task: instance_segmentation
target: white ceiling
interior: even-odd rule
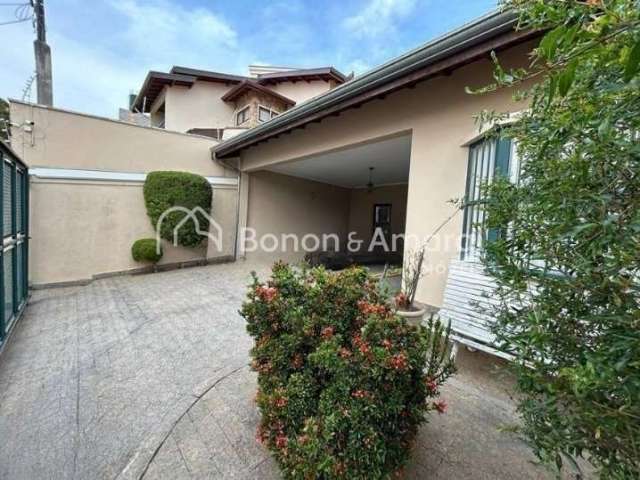
[[[408,182],[411,144],[411,135],[405,135],[373,143],[369,143],[351,148],[319,155],[295,161],[277,165],[267,168],[271,171],[287,175],[299,177],[349,188],[365,187],[369,180],[369,167],[373,167],[372,180],[375,185],[380,185],[404,183]]]

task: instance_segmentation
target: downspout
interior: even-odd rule
[[[236,217],[236,232],[234,240],[233,253],[234,262],[238,260],[238,241],[240,232],[239,231],[240,208],[241,196],[241,184],[242,178],[241,171],[239,167],[227,162],[223,159],[216,158],[215,152],[213,148],[211,150],[211,159],[222,166],[236,172],[238,181],[237,182],[237,194]]]

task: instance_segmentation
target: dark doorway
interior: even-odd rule
[[[391,246],[392,233],[391,222],[391,212],[392,204],[387,203],[385,204],[375,204],[373,210],[373,228],[372,235],[374,235],[379,228],[382,232],[387,244]]]

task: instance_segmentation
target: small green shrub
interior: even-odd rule
[[[413,327],[394,314],[365,270],[356,268],[332,274],[321,268],[296,270],[284,264],[276,264],[267,283],[260,283],[256,275],[241,312],[247,321],[247,330],[256,339],[252,353],[252,368],[257,371],[259,388],[256,399],[262,415],[256,438],[273,452],[286,478],[298,479],[319,478],[382,479],[397,473],[407,461],[417,429],[430,411],[444,412],[446,405],[442,400],[434,401],[442,384],[453,371],[453,364],[449,361],[447,335],[438,321],[432,319],[427,327]]]
[[[155,230],[162,213],[173,207],[179,206],[191,210],[199,206],[207,215],[211,212],[212,189],[206,178],[199,175],[185,172],[157,171],[148,174],[144,185],[144,196],[147,213]],[[177,243],[182,246],[193,247],[200,244],[205,235],[198,233],[194,221],[188,220],[180,227],[177,237]],[[173,243],[174,229],[186,216],[186,212],[176,211],[167,215],[163,220],[160,230],[160,237]],[[197,214],[200,232],[207,232],[209,228],[209,220],[203,214]]]
[[[133,259],[138,262],[148,262],[157,263],[162,257],[163,253],[161,247],[159,255],[157,252],[156,245],[156,239],[150,238],[138,239],[133,243],[131,251]]]

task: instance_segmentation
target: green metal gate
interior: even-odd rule
[[[2,198],[2,220],[0,224],[0,237],[4,240],[0,257],[0,345],[4,342],[13,326],[25,307],[28,294],[28,226],[29,218],[28,211],[29,187],[28,170],[26,166],[6,144],[0,141],[0,198]]]

